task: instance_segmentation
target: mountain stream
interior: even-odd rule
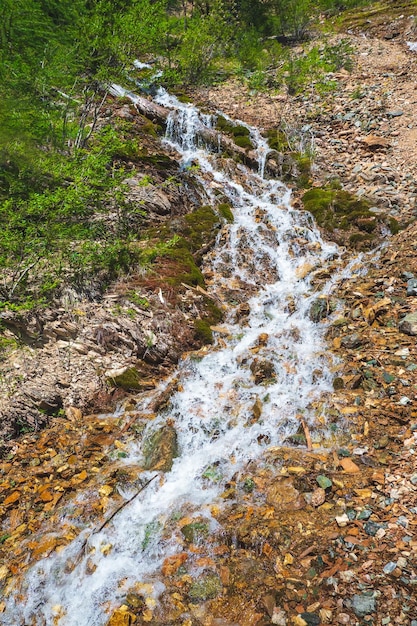
[[[330,280],[320,292],[311,283],[312,271],[326,267],[339,253],[335,245],[324,242],[310,215],[292,208],[290,190],[278,180],[267,180],[263,177],[267,147],[259,132],[250,127],[250,135],[259,156],[259,172],[254,172],[210,149],[198,138],[201,126],[213,127],[213,118],[159,90],[155,101],[170,110],[165,141],[181,155],[182,167],[192,168],[201,186],[202,202],[217,205],[220,198],[232,207],[234,222],[223,227],[214,250],[207,258],[206,267],[214,278],[208,288],[211,295],[221,303],[229,293],[227,320],[213,347],[183,359],[175,375],[182,383],[170,399],[169,407],[147,422],[142,439],[136,439],[120,462],[143,468],[144,447],[156,431],[168,423],[175,428],[179,453],[168,472],[142,471],[140,477],[144,488],[101,529],[82,528],[80,534],[61,551],[39,561],[27,571],[19,588],[10,591],[1,620],[4,625],[102,626],[107,623],[113,609],[121,604],[129,590],[138,584],[147,588],[146,605],[152,612],[164,587],[158,575],[165,560],[181,551],[180,533],[169,526],[170,520],[181,515],[204,520],[211,532],[220,532],[219,523],[211,513],[213,505],[222,506],[220,495],[228,483],[250,460],[260,459],[269,446],[279,446],[300,428],[300,415],[314,434],[317,415],[313,405],[332,389],[334,364],[326,348],[323,324],[313,323],[308,314],[313,301],[330,293],[336,279]],[[233,302],[230,292],[247,294],[247,316],[239,316],[239,301]],[[153,392],[138,397],[138,409],[146,416]],[[119,487],[120,494],[128,500],[134,493]],[[80,503],[89,496],[80,492],[75,496]],[[134,99],[134,95],[114,86],[115,90]],[[254,419],[254,406],[261,406]],[[263,370],[263,376],[256,376],[257,369]]]

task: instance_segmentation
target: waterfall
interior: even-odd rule
[[[165,559],[181,551],[180,531],[169,522],[180,513],[203,516],[212,531],[218,530],[218,523],[211,513],[213,503],[221,504],[220,495],[228,481],[250,460],[261,458],[269,446],[278,446],[300,427],[299,415],[314,428],[315,416],[312,404],[332,389],[331,358],[327,351],[321,326],[313,323],[307,314],[313,300],[330,289],[328,284],[321,293],[314,290],[311,283],[312,270],[325,267],[338,253],[336,246],[323,241],[310,215],[291,208],[291,192],[280,181],[263,179],[267,146],[255,129],[250,129],[259,157],[259,173],[210,153],[199,137],[199,128],[213,126],[213,118],[159,90],[155,101],[171,110],[165,140],[181,153],[184,164],[195,163],[208,200],[215,203],[219,188],[232,207],[234,221],[222,230],[214,252],[207,261],[215,277],[208,289],[215,298],[228,304],[229,309],[223,337],[206,354],[188,358],[180,364],[176,375],[182,386],[171,398],[171,406],[149,422],[141,440],[126,449],[125,464],[143,466],[144,443],[169,420],[177,434],[179,453],[170,471],[164,475],[146,471],[139,474],[142,482],[151,481],[145,489],[99,532],[86,529],[62,551],[34,564],[24,576],[21,587],[9,590],[1,620],[5,626],[45,625],[72,626],[104,626],[113,608],[119,605],[131,587],[138,583],[148,585],[147,607],[153,607],[164,587],[157,575]],[[262,406],[261,414],[254,420],[253,407],[258,400]],[[113,91],[135,99],[135,95],[115,87]],[[255,375],[258,366],[268,371],[263,378]],[[243,301],[246,307],[244,319],[237,313]],[[146,413],[146,406],[139,401],[138,409]],[[120,490],[126,500],[134,494]],[[89,497],[78,494],[78,502]]]

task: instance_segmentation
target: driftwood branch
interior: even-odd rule
[[[76,556],[71,564],[70,570],[72,570],[79,562],[82,556],[86,549],[88,543],[92,535],[96,534],[100,532],[113,520],[116,515],[138,497],[149,485],[159,474],[156,474],[144,484],[130,499],[126,500],[107,518],[103,522],[98,528],[92,530],[90,534],[86,537],[81,546]]]
[[[144,491],[144,489],[159,475],[156,474],[144,484],[130,499],[126,500],[100,525],[100,527],[92,531],[90,535],[96,534],[104,529],[116,515],[128,505],[135,499],[137,498],[140,493]]]

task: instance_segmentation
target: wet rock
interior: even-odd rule
[[[131,626],[136,624],[137,620],[136,616],[132,613],[128,611],[127,607],[123,606],[114,612],[107,624],[107,626]]]
[[[148,470],[170,471],[173,463],[173,459],[178,456],[178,451],[177,434],[175,430],[172,426],[167,424],[153,433],[150,437],[144,444],[144,468]]]
[[[376,608],[376,604],[374,596],[364,595],[354,595],[351,601],[352,603],[352,609],[357,617],[363,617],[371,613],[375,612]]]
[[[308,626],[319,626],[321,622],[320,616],[314,613],[310,612],[303,612],[305,613],[301,613],[301,618],[305,621]]]
[[[215,573],[210,573],[202,576],[193,583],[188,592],[189,599],[195,602],[201,602],[215,598],[222,592],[222,584],[220,579]]]
[[[263,404],[261,399],[258,396],[252,408],[253,419],[258,420],[261,416],[263,408]]]
[[[237,309],[235,315],[235,321],[237,322],[250,315],[250,308],[249,304],[246,302],[241,304],[240,304]]]
[[[251,364],[250,369],[254,377],[255,383],[259,384],[264,381],[272,378],[275,376],[275,372],[273,363],[271,361],[260,359],[255,358]]]
[[[399,324],[399,330],[405,334],[413,336],[417,335],[417,313],[411,313],[401,320]]]
[[[192,522],[182,527],[181,531],[185,539],[190,543],[195,544],[203,540],[208,537],[209,533],[209,528],[207,523],[203,522]]]
[[[344,388],[345,384],[343,378],[339,377],[335,377],[333,380],[333,386],[334,390],[339,390]]]
[[[313,322],[317,323],[329,316],[336,308],[336,302],[327,298],[317,298],[311,305],[308,313],[310,318]]]
[[[350,349],[354,349],[359,347],[362,345],[363,341],[359,334],[357,333],[352,333],[354,334],[344,336],[341,341],[341,345],[345,348]]]
[[[298,510],[304,508],[306,504],[299,491],[295,488],[291,479],[289,477],[284,479],[279,479],[273,483],[267,492],[267,502],[278,510],[281,511],[285,511]]]
[[[133,593],[129,593],[126,597],[126,604],[131,607],[135,609],[141,608],[143,607],[145,603],[143,598],[137,594]]]

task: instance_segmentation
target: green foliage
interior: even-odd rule
[[[171,0],[74,0],[70,3],[56,0],[3,0],[0,14],[0,264],[5,277],[0,288],[0,306],[18,309],[49,301],[67,283],[86,290],[91,282],[103,285],[138,261],[151,265],[158,257],[171,261],[178,274],[168,279],[203,285],[203,278],[194,258],[220,225],[219,215],[203,207],[183,220],[184,232],[175,233],[140,252],[131,243],[141,235],[143,211],[126,203],[122,182],[128,176],[123,162],[149,163],[161,169],[172,168],[172,160],[164,155],[145,155],[128,125],[114,126],[97,124],[106,103],[106,86],[130,73],[132,58],[153,59],[163,71],[163,80],[170,85],[216,82],[231,73],[240,74],[255,90],[273,87],[283,80],[295,94],[314,83],[315,90],[327,91],[334,86],[325,74],[350,65],[350,50],[345,43],[307,50],[298,56],[286,49],[278,39],[282,36],[300,38],[319,9],[335,13],[343,8],[341,0],[216,0],[188,3]],[[248,128],[218,118],[218,127],[244,149],[252,149]],[[155,137],[160,129],[151,122],[143,124],[142,132]],[[232,222],[232,213],[220,205],[218,212]],[[364,4],[358,0],[343,0],[343,7]],[[146,174],[141,181],[142,186],[154,183]],[[285,138],[276,132],[277,150]],[[299,168],[308,177],[307,166],[300,160]],[[310,156],[302,148],[291,150]],[[152,71],[144,76],[150,84]]]
[[[326,45],[322,47],[314,46],[302,54],[290,54],[288,59],[282,68],[281,73],[290,93],[295,94],[302,92],[306,86],[312,86],[320,93],[326,93],[333,90],[336,86],[334,79],[327,77],[327,74],[335,72],[343,68],[349,71],[352,69],[352,50],[350,46],[346,41],[343,40],[336,45]]]
[[[0,204],[0,268],[14,267],[14,271],[8,283],[1,288],[0,295],[4,301],[20,304],[34,298],[40,302],[48,300],[64,281],[80,286],[90,276],[100,274],[103,281],[113,278],[121,271],[126,271],[136,258],[128,243],[135,233],[131,221],[131,209],[124,200],[122,181],[127,175],[120,160],[130,158],[137,153],[138,147],[135,141],[123,136],[129,132],[126,127],[117,130],[107,125],[92,140],[89,149],[79,149],[72,156],[40,151],[38,161],[22,169],[14,184],[9,185],[8,193]],[[33,264],[41,278],[34,293],[28,293],[28,281],[30,274],[28,270]],[[118,208],[118,219],[109,224],[107,216],[110,207],[115,204]],[[45,263],[46,258],[50,260],[48,268]],[[33,179],[33,187],[29,187],[29,182]],[[17,184],[23,180],[27,184]]]

